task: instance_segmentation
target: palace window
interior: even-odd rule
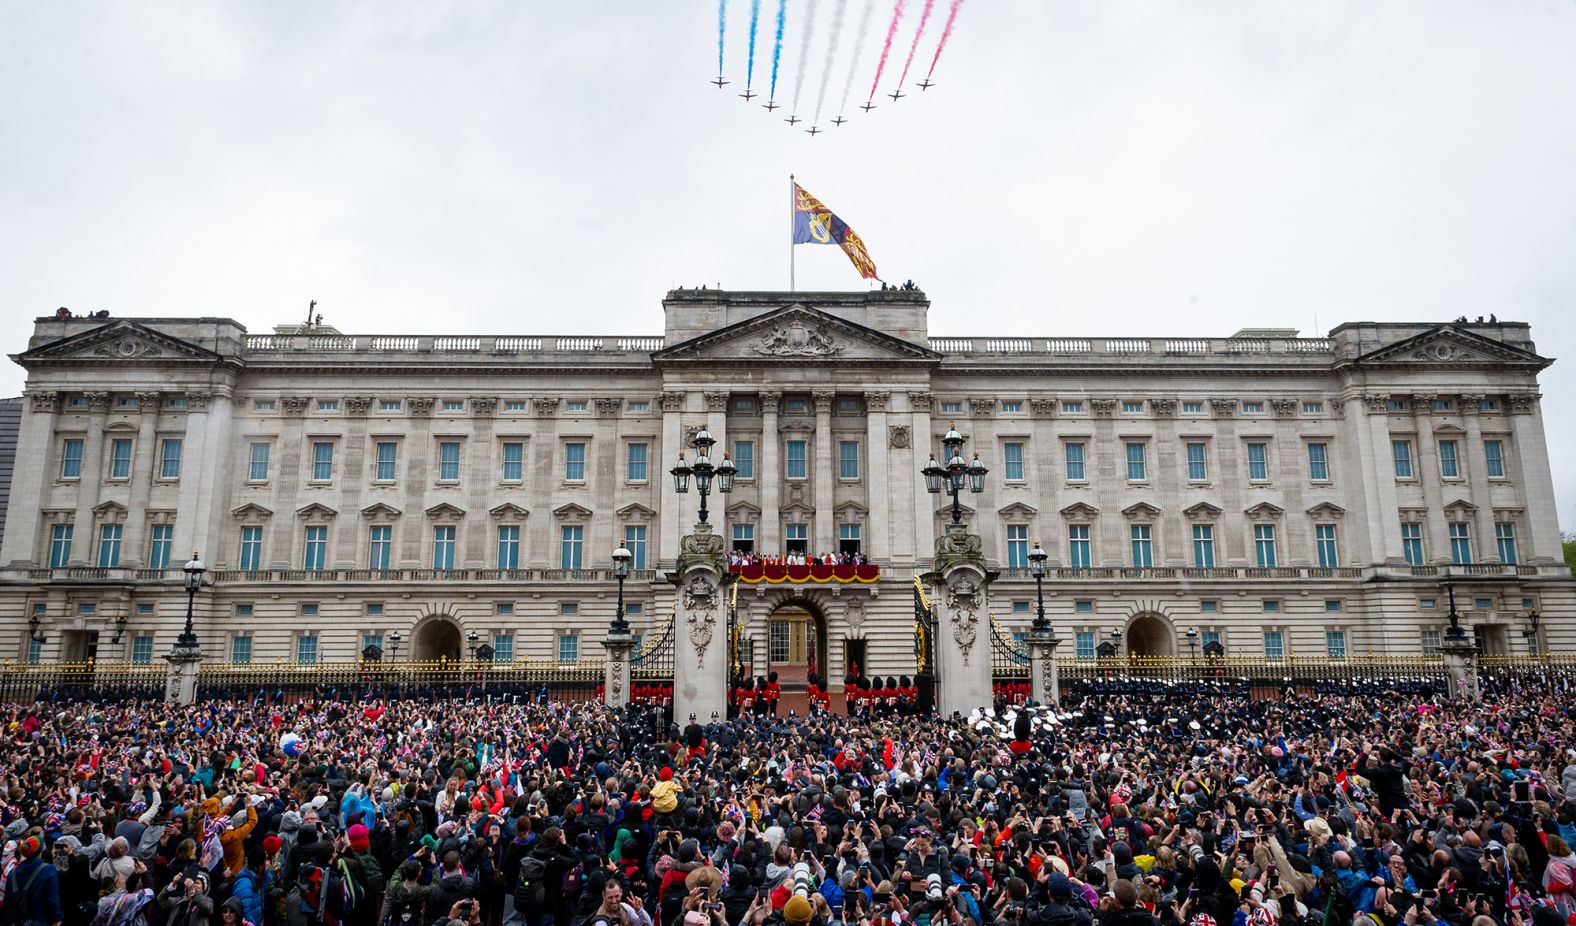
[[[1089,568],[1091,564],[1091,553],[1090,526],[1086,524],[1075,524],[1068,527],[1069,547],[1069,566],[1073,568]]]
[[[249,461],[248,480],[254,482],[262,482],[267,480],[270,460],[271,446],[268,442],[251,442],[249,449]]]
[[[172,438],[163,440],[161,447],[160,479],[179,479],[181,471],[181,460],[183,440]]]
[[[1193,525],[1192,530],[1193,558],[1195,567],[1204,568],[1213,568],[1215,564],[1215,547],[1212,524]]]
[[[1328,481],[1329,475],[1327,453],[1327,444],[1320,442],[1306,444],[1310,480],[1318,482]]]
[[[520,556],[520,527],[516,525],[500,525],[498,529],[497,556],[497,568],[504,570],[514,570],[519,568]]]
[[[1202,442],[1189,442],[1185,446],[1187,465],[1187,473],[1189,481],[1204,481],[1208,478],[1207,467],[1206,444]]]
[[[1505,478],[1503,443],[1500,439],[1484,440],[1485,464],[1485,470],[1488,478]]]
[[[130,439],[115,439],[111,443],[110,479],[122,479],[129,478],[131,471],[133,443]]]

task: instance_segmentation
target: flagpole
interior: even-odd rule
[[[794,230],[794,208],[795,204],[794,189],[794,175],[790,173],[790,292],[795,291],[795,255],[793,238]]]

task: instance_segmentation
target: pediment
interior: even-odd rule
[[[1160,509],[1155,506],[1145,502],[1139,502],[1122,510],[1123,515],[1129,520],[1142,521],[1154,521],[1160,513]]]
[[[952,506],[949,501],[948,503],[936,509],[935,515],[950,518],[952,510]],[[960,502],[959,509],[965,519],[970,518],[975,514],[975,509],[966,504]]]
[[[1246,516],[1254,520],[1267,520],[1278,519],[1284,515],[1284,509],[1269,502],[1262,502],[1245,510]]]
[[[1002,517],[1010,519],[1016,518],[1021,519],[1030,519],[1036,517],[1038,513],[1036,508],[1021,502],[1015,502],[998,510],[998,514]]]
[[[813,516],[815,512],[814,508],[801,502],[794,502],[783,506],[779,510],[779,514],[784,517],[793,518],[798,517],[807,518]]]
[[[258,520],[271,518],[274,512],[270,509],[255,503],[247,503],[232,510],[232,516],[239,520]]]
[[[491,517],[501,520],[522,520],[528,517],[529,511],[513,503],[506,502],[492,508],[489,512]]]
[[[756,524],[760,521],[761,510],[756,506],[747,502],[738,502],[728,506],[726,510],[726,516],[729,523],[734,524]]]
[[[1066,519],[1070,521],[1089,521],[1098,517],[1100,512],[1098,508],[1083,502],[1078,502],[1061,509],[1059,513]]]
[[[1306,509],[1306,513],[1315,520],[1338,520],[1344,517],[1345,509],[1333,503],[1324,502]]]
[[[554,517],[565,521],[584,521],[589,519],[593,513],[588,509],[575,503],[568,503],[553,510]]]
[[[834,506],[834,513],[839,521],[859,520],[868,514],[868,509],[858,502],[850,500]]]
[[[653,509],[638,503],[632,503],[616,510],[616,514],[620,520],[636,523],[646,523],[651,521],[656,513]]]
[[[129,320],[123,319],[13,355],[15,361],[25,367],[55,363],[108,363],[129,364],[214,363],[225,359],[221,355],[195,344],[166,334]]]
[[[1477,506],[1463,499],[1458,499],[1443,506],[1443,510],[1448,513],[1473,514],[1478,510]]]
[[[463,518],[465,514],[465,510],[446,502],[431,506],[425,509],[425,515],[429,518],[437,519],[456,520]]]
[[[941,356],[927,347],[900,339],[801,303],[793,303],[755,317],[666,348],[651,355],[657,363],[690,360],[775,363],[809,361],[818,363],[867,362],[935,362]]]
[[[1199,521],[1212,521],[1217,519],[1222,512],[1221,508],[1206,502],[1201,502],[1183,510],[1183,514],[1190,520]]]
[[[1482,366],[1525,365],[1539,370],[1551,364],[1551,360],[1526,350],[1447,324],[1364,354],[1350,362],[1361,367],[1388,366]]]
[[[399,518],[402,514],[401,510],[380,502],[361,509],[361,515],[366,518],[379,519]]]
[[[114,514],[117,513],[124,515],[127,510],[125,506],[113,501],[105,501],[92,509],[96,515]]]
[[[318,503],[313,503],[296,510],[296,515],[301,518],[312,519],[328,519],[337,517],[337,511],[325,505]]]
[[[1467,433],[1464,428],[1451,424],[1443,424],[1432,429],[1435,435],[1446,437],[1464,437]]]

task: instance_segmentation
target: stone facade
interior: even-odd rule
[[[344,660],[399,631],[399,658],[454,654],[470,634],[519,659],[596,658],[616,601],[609,554],[622,542],[644,539],[626,595],[637,635],[671,620],[676,591],[665,576],[695,515],[696,495],[676,495],[666,472],[702,423],[743,468],[734,493],[709,499],[720,536],[778,554],[797,536],[812,553],[852,542],[883,569],[879,583],[741,586],[736,603],[765,667],[768,615],[785,604],[811,611],[834,676],[852,655],[879,675],[912,673],[912,580],[929,570],[950,503],[926,492],[919,472],[952,421],[990,471],[983,494],[964,494],[964,518],[994,572],[985,607],[1008,631],[1027,632],[1035,590],[1023,557],[1036,539],[1051,555],[1046,607],[1063,641],[1060,658],[1088,655],[1115,630],[1134,652],[1186,654],[1189,627],[1238,655],[1411,654],[1432,646],[1447,619],[1442,577],[1455,549],[1456,600],[1488,651],[1576,650],[1576,588],[1563,564],[1536,376],[1545,365],[1522,323],[1345,324],[1323,339],[1270,331],[1225,338],[929,338],[922,292],[804,293],[678,290],[667,295],[665,337],[344,335],[325,327],[252,335],[230,319],[43,318],[18,362],[29,371],[0,571],[0,654],[13,659],[144,659],[168,651],[185,615],[178,565],[200,548],[212,581],[197,598],[197,631],[209,658]],[[1544,616],[1537,641],[1523,633],[1532,607]]]

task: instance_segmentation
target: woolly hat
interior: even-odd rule
[[[660,770],[659,775],[660,780],[665,781],[671,781],[673,777],[673,770],[669,767],[665,767]]]
[[[807,899],[799,895],[794,895],[785,904],[782,910],[784,921],[792,926],[802,926],[809,923],[812,917],[812,907]]]
[[[370,845],[369,833],[367,827],[358,823],[350,826],[347,832],[348,841],[352,849],[358,852],[366,852]]]
[[[262,846],[266,854],[271,857],[275,855],[282,849],[283,843],[281,838],[276,835],[269,835],[262,841]]]
[[[17,842],[17,851],[23,858],[32,858],[38,855],[42,847],[41,841],[35,836],[30,836]]]

